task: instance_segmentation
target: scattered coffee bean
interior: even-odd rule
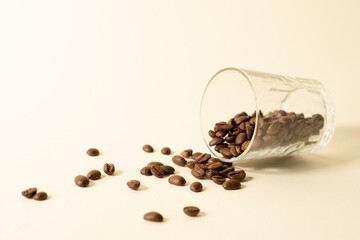
[[[31,188],[27,189],[21,192],[22,195],[27,198],[33,198],[33,197],[36,193],[37,192],[37,188]]]
[[[186,181],[182,176],[178,175],[174,175],[172,176],[168,179],[168,181],[169,183],[175,185],[180,186],[184,186],[186,183]]]
[[[202,154],[203,153],[197,152],[195,153],[193,153],[191,157],[191,158],[195,160],[198,156]]]
[[[196,162],[195,167],[198,167],[204,169],[206,171],[208,169],[206,164],[204,163],[197,163]]]
[[[196,166],[192,169],[191,173],[194,177],[200,179],[204,178],[205,173],[204,169],[201,168],[197,166]]]
[[[241,188],[241,184],[240,181],[234,180],[229,180],[225,181],[222,185],[224,189],[229,190],[236,190]]]
[[[162,165],[164,166],[160,166],[164,169],[165,173],[166,174],[172,174],[176,171],[175,170],[172,166],[166,165]]]
[[[34,200],[41,201],[46,200],[48,197],[47,193],[42,191],[43,192],[37,192],[33,197]]]
[[[210,180],[212,180],[212,177],[215,176],[219,176],[220,174],[218,171],[214,170],[207,170],[205,173],[206,178]]]
[[[200,211],[201,210],[197,207],[193,206],[187,206],[189,207],[184,207],[184,209],[183,210],[185,214],[192,217],[197,216]]]
[[[224,177],[228,177],[228,173],[234,171],[234,167],[228,167],[226,168],[218,173],[220,173],[220,175],[222,175]]]
[[[213,182],[219,185],[223,184],[226,180],[224,177],[220,176],[213,176],[212,179]]]
[[[185,158],[188,158],[192,156],[192,151],[193,153],[192,149],[186,149],[188,150],[183,150],[185,151],[181,152],[181,156]]]
[[[183,167],[185,166],[187,162],[183,157],[179,155],[176,155],[172,157],[172,161],[177,165],[179,166],[183,166]]]
[[[233,156],[231,152],[228,148],[222,148],[221,147],[220,152],[224,157],[229,159]]]
[[[90,156],[98,156],[100,153],[98,149],[94,148],[91,148],[87,150],[87,154]]]
[[[163,167],[162,166],[154,165],[150,167],[150,170],[152,174],[156,177],[161,178],[165,175],[165,171]]]
[[[80,175],[79,175],[75,177],[74,181],[77,186],[82,187],[87,187],[89,184],[89,180],[86,176]]]
[[[143,167],[140,171],[141,174],[147,176],[151,176],[152,174],[150,170],[150,167],[146,166],[147,167]]]
[[[188,161],[186,164],[187,167],[191,169],[193,169],[195,167],[196,161],[191,160],[193,161]]]
[[[161,149],[161,153],[165,155],[170,155],[171,153],[171,149],[169,147],[165,147]]]
[[[238,171],[233,171],[228,173],[228,177],[233,180],[236,180],[241,181],[245,179],[246,175],[245,171],[243,170],[236,170]]]
[[[194,192],[201,192],[203,188],[202,184],[199,182],[193,182],[190,186],[190,190]]]
[[[147,144],[142,147],[143,151],[150,153],[152,153],[154,151],[152,146],[148,144]]]
[[[210,164],[206,167],[210,170],[213,170],[218,169],[222,167],[222,163],[220,162],[215,162]]]
[[[101,178],[101,172],[97,170],[92,170],[90,171],[89,171],[87,175],[88,179],[93,180],[97,180]]]
[[[104,172],[108,175],[113,175],[115,171],[115,167],[114,164],[110,164],[106,163],[105,164],[103,168]]]
[[[131,189],[133,190],[137,190],[140,186],[140,181],[136,180],[131,180],[127,182],[127,186]]]
[[[155,161],[151,162],[150,162],[146,165],[149,167],[156,165],[158,166],[162,166],[163,164],[163,163]]]
[[[163,216],[157,212],[149,212],[147,213],[143,216],[144,220],[155,222],[162,222],[163,220]]]

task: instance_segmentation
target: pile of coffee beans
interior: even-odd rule
[[[39,201],[42,201],[47,199],[48,197],[47,193],[42,191],[43,192],[37,192],[37,188],[33,187],[35,188],[30,188],[25,190],[21,192],[23,196],[27,198],[32,199]]]
[[[237,114],[227,122],[219,122],[215,124],[214,129],[209,131],[209,136],[212,138],[209,143],[210,146],[214,146],[215,150],[220,153],[223,157],[228,159],[237,157],[246,150],[249,145],[252,138],[253,138],[252,150],[257,150],[261,149],[274,148],[282,146],[288,146],[298,142],[308,142],[310,137],[315,135],[319,135],[321,130],[324,126],[324,117],[320,114],[315,114],[310,117],[305,118],[303,113],[287,112],[283,110],[276,110],[265,115],[259,110],[258,123],[258,128],[256,134],[253,139],[256,120],[256,113],[249,115],[245,112]]]
[[[172,166],[166,165],[160,162],[151,162],[146,165],[148,166],[143,167],[140,171],[141,174],[147,176],[151,176],[153,175],[158,178],[161,178],[165,176],[173,174],[175,171],[175,170]]]

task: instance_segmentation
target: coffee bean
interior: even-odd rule
[[[199,182],[193,182],[190,186],[190,190],[194,192],[201,192],[203,188],[202,184]]]
[[[286,125],[290,123],[292,121],[290,117],[288,116],[283,116],[279,118],[279,122],[282,124]]]
[[[191,169],[193,169],[195,167],[196,161],[191,160],[193,161],[188,161],[186,164],[187,167]]]
[[[235,139],[236,137],[240,132],[245,131],[239,128],[241,127],[235,127],[237,128],[233,128],[229,135],[234,136],[235,136]],[[244,124],[245,127],[245,123],[241,123]]]
[[[247,137],[245,132],[242,132],[238,134],[236,138],[235,143],[240,146],[242,143],[246,141]]]
[[[248,116],[242,116],[235,118],[235,123],[236,125],[240,125],[242,122],[247,121],[248,121],[250,117]]]
[[[247,116],[249,115],[245,112],[242,112],[237,114],[234,116],[234,120],[235,119],[241,116]]]
[[[254,129],[253,128],[250,124],[246,125],[245,126],[246,134],[248,139],[252,139],[251,138],[253,134]]]
[[[231,125],[233,128],[235,125],[235,123],[234,118],[232,118],[228,120],[227,124]]]
[[[225,158],[231,158],[233,156],[229,149],[227,148],[222,148],[221,147],[220,152],[223,156]]]
[[[205,173],[206,178],[210,180],[211,180],[213,176],[219,176],[220,174],[218,171],[214,170],[207,170]]]
[[[176,155],[172,157],[172,160],[176,165],[184,167],[185,166],[187,162],[183,157],[179,155]]]
[[[75,177],[74,181],[77,186],[82,187],[87,187],[89,184],[89,180],[86,176],[80,175],[79,175]]]
[[[244,123],[246,122],[242,122],[241,125],[240,123],[238,129],[239,127],[239,133],[237,133],[238,135],[241,131],[245,131],[246,124]]]
[[[27,198],[33,198],[33,197],[36,193],[37,192],[37,188],[31,188],[27,189],[21,192],[22,195]]]
[[[149,167],[156,165],[158,166],[162,166],[163,164],[163,163],[155,161],[151,162],[150,162],[146,165]]]
[[[152,174],[150,170],[150,167],[146,166],[147,167],[143,167],[140,171],[141,174],[147,176],[151,176]]]
[[[208,165],[207,167],[209,170],[213,170],[218,169],[222,167],[222,163],[220,162],[215,162],[213,163]]]
[[[226,137],[225,136],[225,141],[229,143],[233,142],[235,140],[236,136],[234,135]]]
[[[201,168],[197,166],[196,166],[192,169],[191,173],[194,177],[200,179],[204,178],[205,173],[204,169]]]
[[[184,186],[186,183],[186,181],[182,176],[178,175],[174,175],[172,176],[168,179],[168,181],[169,183],[175,185],[180,186]]]
[[[154,151],[152,146],[148,144],[147,144],[142,147],[143,151],[150,153],[152,153]]]
[[[225,148],[229,145],[227,144],[218,144],[220,145],[216,145],[215,149],[218,153],[219,152],[221,148]]]
[[[157,212],[149,212],[147,213],[143,216],[144,221],[145,220],[155,222],[162,222],[163,220],[163,216]]]
[[[100,179],[101,175],[101,172],[97,170],[93,170],[89,171],[87,175],[88,179],[92,180],[96,180]]]
[[[226,133],[221,131],[219,131],[215,133],[216,137],[222,138],[223,137],[227,134]]]
[[[234,180],[228,180],[226,181],[222,184],[222,185],[225,190],[236,190],[241,188],[241,184],[240,181]]]
[[[164,169],[165,174],[172,174],[176,171],[175,170],[172,166],[166,165],[162,165],[164,166],[160,166]]]
[[[250,143],[250,141],[248,140],[244,142],[241,146],[241,151],[245,151],[249,145]]]
[[[154,165],[150,167],[150,170],[152,174],[156,177],[161,178],[165,175],[165,171],[163,167],[162,169],[162,166],[161,166]]]
[[[201,163],[197,163],[196,162],[195,167],[203,168],[201,169],[207,170],[208,169],[206,164]]]
[[[208,133],[211,138],[215,138],[216,136],[215,131],[211,130],[208,132]]]
[[[165,155],[170,155],[171,153],[171,149],[169,147],[165,147],[161,149],[161,153]]]
[[[217,137],[213,138],[209,143],[210,146],[212,146],[220,144],[224,142],[224,139]]]
[[[238,146],[232,146],[230,149],[230,151],[233,157],[236,157],[240,155],[242,151],[241,152],[241,148]]]
[[[196,156],[194,160],[198,162],[198,163],[202,163],[207,162],[207,160],[211,158],[211,155],[206,153],[202,153],[204,154],[201,154],[197,156]]]
[[[34,200],[41,201],[46,200],[48,197],[47,193],[42,191],[43,192],[37,192],[33,197]]]
[[[187,206],[189,207],[184,207],[184,209],[183,210],[186,215],[193,217],[197,215],[198,215],[198,214],[200,211],[200,209],[194,206]]]
[[[232,125],[228,124],[224,122],[222,123],[218,123],[216,124],[214,129],[216,133],[218,131],[226,132],[226,133],[232,129]]]
[[[233,171],[228,173],[228,177],[233,180],[236,180],[241,181],[245,179],[246,175],[245,171],[241,170],[236,170],[238,171]]]
[[[183,150],[185,151],[181,152],[181,156],[185,158],[188,158],[192,156],[193,150],[191,149],[186,149],[188,150]]]
[[[94,148],[91,148],[87,150],[87,154],[90,156],[98,156],[100,154],[98,149]]]
[[[131,189],[133,190],[137,190],[140,186],[140,181],[136,180],[131,180],[127,182],[127,186]]]
[[[273,135],[277,134],[281,127],[281,123],[278,121],[273,122],[270,126],[269,126],[267,130],[267,134]]]
[[[197,152],[192,154],[191,158],[195,160],[195,158],[196,158],[203,153]]]
[[[216,158],[210,158],[207,162],[207,164],[211,164],[217,162],[221,162],[220,159]]]
[[[115,168],[114,164],[111,164],[105,163],[103,169],[104,172],[108,175],[113,175],[115,171]]]
[[[213,182],[219,185],[223,184],[226,180],[224,177],[220,176],[214,176],[211,178]]]
[[[256,121],[256,117],[252,117],[249,121],[249,123],[253,126],[254,126]]]
[[[228,177],[228,173],[234,171],[234,167],[228,167],[226,168],[218,173],[220,173],[220,175],[222,175],[224,177]]]

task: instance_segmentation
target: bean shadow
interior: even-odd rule
[[[285,172],[294,172],[292,173],[307,171],[312,171],[327,168],[332,168],[340,165],[349,164],[360,159],[360,126],[352,127],[341,126],[336,129],[333,138],[330,143],[318,152],[314,153],[283,157],[273,158],[268,158],[248,160],[236,163],[233,165],[251,172],[257,172],[273,174]]]

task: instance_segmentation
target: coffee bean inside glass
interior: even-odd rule
[[[221,160],[229,162],[268,157],[276,157],[318,151],[329,143],[335,130],[335,107],[328,90],[319,82],[315,80],[307,79],[234,68],[225,68],[216,73],[211,79],[205,89],[201,103],[201,122],[203,138],[210,151]]]

